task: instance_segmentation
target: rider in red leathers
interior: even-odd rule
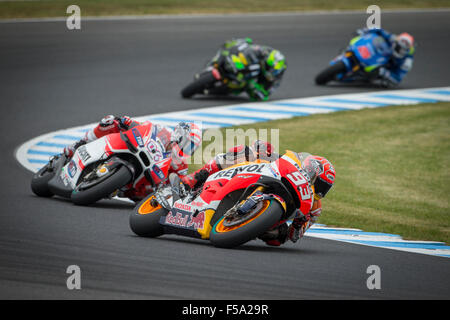
[[[307,173],[314,191],[314,203],[306,216],[297,208],[292,223],[288,226],[285,222],[268,231],[259,237],[267,244],[273,246],[279,246],[289,240],[296,242],[302,237],[308,228],[314,224],[321,215],[322,208],[321,199],[326,195],[333,185],[335,178],[335,170],[331,163],[325,158],[304,152],[296,154],[303,168]],[[274,161],[278,159],[279,155],[273,151],[273,146],[269,143],[257,139],[250,147],[242,145],[236,146],[232,148],[226,153],[218,154],[200,169],[195,172],[183,177],[182,182],[191,189],[195,189],[201,186],[211,174],[241,162],[246,161],[254,161],[258,159],[269,161]]]
[[[188,123],[180,122],[173,130],[154,123],[151,124],[156,127],[157,136],[167,151],[172,151],[171,155],[172,159],[170,172],[176,173],[181,177],[187,174],[188,167],[187,163],[187,159],[191,156],[201,143],[202,137],[201,129],[195,123]],[[144,123],[135,120],[127,116],[117,117],[109,115],[102,119],[96,127],[88,131],[82,139],[64,148],[64,153],[69,160],[73,155],[76,149],[80,146],[109,134],[125,131]],[[154,189],[150,184],[142,187],[141,190],[124,192],[118,196],[127,197],[136,201],[142,199]]]

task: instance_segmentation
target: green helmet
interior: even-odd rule
[[[287,68],[286,60],[284,55],[278,50],[273,49],[268,52],[265,61],[264,71],[264,75],[268,81],[273,81],[278,78],[280,78],[283,73]]]

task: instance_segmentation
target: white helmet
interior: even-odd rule
[[[182,157],[183,156],[191,156],[199,146],[202,140],[202,132],[200,128],[195,123],[190,123],[180,122],[174,129],[171,135],[171,142],[175,143],[178,147],[177,154]]]
[[[393,43],[393,56],[400,59],[405,57],[408,53],[409,54],[413,53],[414,49],[414,38],[409,34],[405,32],[396,36]]]

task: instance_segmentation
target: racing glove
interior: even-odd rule
[[[128,130],[133,123],[133,119],[132,119],[128,116],[125,116],[121,117],[115,117],[115,121],[117,121],[117,124],[119,128],[124,130]]]

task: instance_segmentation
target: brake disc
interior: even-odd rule
[[[253,218],[262,209],[264,201],[259,201],[254,208],[247,213],[243,214],[238,214],[235,207],[232,208],[225,213],[225,217],[223,221],[223,225],[226,227],[230,227],[238,225]]]

